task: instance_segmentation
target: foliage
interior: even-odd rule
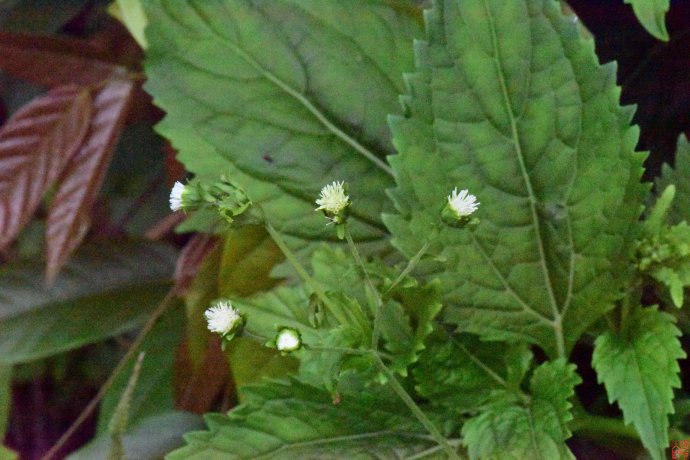
[[[672,317],[653,308],[644,308],[626,320],[622,330],[616,332],[610,331],[600,336],[596,342],[593,358],[593,364],[601,381],[605,384],[610,400],[618,402],[628,423],[632,422],[638,430],[643,443],[649,450],[654,459],[665,459],[664,448],[668,446],[668,414],[673,412],[673,389],[680,386],[678,360],[686,357],[678,339],[680,332],[673,324]]]
[[[670,6],[670,0],[625,0],[625,3],[631,5],[635,14],[640,22],[651,35],[660,40],[668,41],[669,37],[665,22],[665,16]]]
[[[0,352],[0,432],[13,434],[12,389],[21,374],[50,379],[62,371],[52,360],[80,360],[97,374],[98,358],[78,358],[86,345],[120,360],[109,379],[96,374],[83,385],[101,388],[76,423],[82,423],[99,406],[97,436],[72,458],[418,458],[574,458],[581,444],[570,437],[603,439],[625,436],[655,459],[663,459],[671,439],[682,439],[687,393],[682,387],[683,333],[688,332],[685,289],[690,283],[690,143],[681,136],[673,169],[665,165],[654,190],[642,180],[646,153],[636,151],[640,130],[632,124],[634,107],[621,105],[615,63],[599,64],[594,43],[556,0],[342,0],[116,0],[101,14],[130,51],[108,56],[87,40],[0,31],[0,69],[15,81],[37,86],[13,107],[0,130]],[[651,35],[666,41],[667,0],[625,0]],[[218,301],[224,305],[210,330],[204,313]],[[323,214],[329,193],[346,205]],[[169,201],[174,214],[164,214],[167,189],[175,182]],[[623,416],[611,417],[606,401],[618,406]],[[59,455],[64,438],[47,455]],[[158,109],[141,96],[143,86]]]

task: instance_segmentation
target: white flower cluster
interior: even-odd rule
[[[171,191],[169,199],[170,205],[171,210],[175,212],[182,209],[182,195],[186,187],[180,182],[176,181]]]

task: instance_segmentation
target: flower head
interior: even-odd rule
[[[476,196],[469,194],[469,190],[464,189],[459,192],[458,193],[457,186],[448,197],[448,206],[456,213],[458,218],[467,217],[474,213],[479,207],[480,203],[476,201]]]
[[[232,338],[232,334],[242,325],[243,319],[239,312],[233,307],[229,301],[218,301],[215,305],[205,311],[204,315],[208,323],[208,329],[223,336],[228,336]]]
[[[301,335],[297,329],[284,327],[279,330],[275,339],[275,345],[278,350],[284,353],[288,353],[294,351],[298,349],[302,346],[302,342]]]
[[[176,181],[171,191],[169,200],[170,204],[171,211],[177,211],[182,209],[182,195],[185,190],[185,186],[180,181]]]
[[[316,211],[322,210],[327,217],[337,224],[344,223],[347,216],[347,211],[351,202],[346,192],[346,184],[342,181],[335,181],[323,187],[320,193],[320,197],[316,201],[317,206]]]
[[[476,225],[479,221],[475,218],[469,218],[478,208],[480,204],[474,195],[470,194],[468,190],[464,189],[460,191],[456,187],[447,198],[447,202],[441,214],[442,220],[450,226],[460,228],[464,227],[468,224]]]

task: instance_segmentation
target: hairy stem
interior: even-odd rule
[[[266,228],[273,240],[283,253],[288,261],[293,267],[304,281],[316,294],[338,321],[341,324],[348,324],[347,318],[338,306],[328,297],[319,283],[311,277],[301,263],[297,259],[293,252],[289,249],[279,232],[268,222]]]
[[[350,231],[346,227],[345,232],[346,240],[354,258],[356,263],[360,268],[364,275],[366,285],[370,292],[370,294],[374,300],[374,321],[371,343],[374,351],[378,350],[378,345],[380,337],[380,319],[382,307],[382,302],[381,297],[373,285],[360,254],[352,238]]]
[[[449,459],[457,460],[461,460],[456,451],[433,423],[426,415],[397,380],[394,374],[388,369],[380,358],[377,353],[372,353],[375,361],[380,370],[385,374],[392,389],[408,407],[413,414],[426,429],[436,442],[441,446],[448,456]]]
[[[426,241],[420,249],[409,261],[407,265],[403,271],[399,275],[396,279],[388,288],[384,293],[384,295],[388,294],[391,291],[407,276],[410,274],[410,273],[416,266],[426,252],[430,245],[430,241]]]

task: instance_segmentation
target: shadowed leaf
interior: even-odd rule
[[[69,256],[81,242],[90,225],[89,216],[109,164],[115,144],[121,133],[134,86],[131,81],[120,80],[111,82],[96,94],[93,102],[94,112],[84,143],[71,160],[62,176],[60,184],[49,211],[46,230],[46,279],[52,281]]]
[[[51,87],[68,84],[93,85],[116,75],[124,73],[124,68],[115,64],[103,61],[103,53],[86,43],[78,40],[55,37],[44,37],[27,34],[0,32],[0,69],[13,76],[44,87]]]
[[[176,264],[175,275],[175,288],[177,295],[184,295],[191,284],[206,256],[216,248],[219,243],[219,239],[213,235],[203,234],[198,234],[191,238],[182,250]]]
[[[75,86],[64,86],[53,90],[43,96],[32,101],[16,113],[0,130],[0,249],[6,247],[28,221],[39,204],[46,189],[54,182],[69,160],[81,145],[88,128],[91,114],[91,102],[88,90]]]

